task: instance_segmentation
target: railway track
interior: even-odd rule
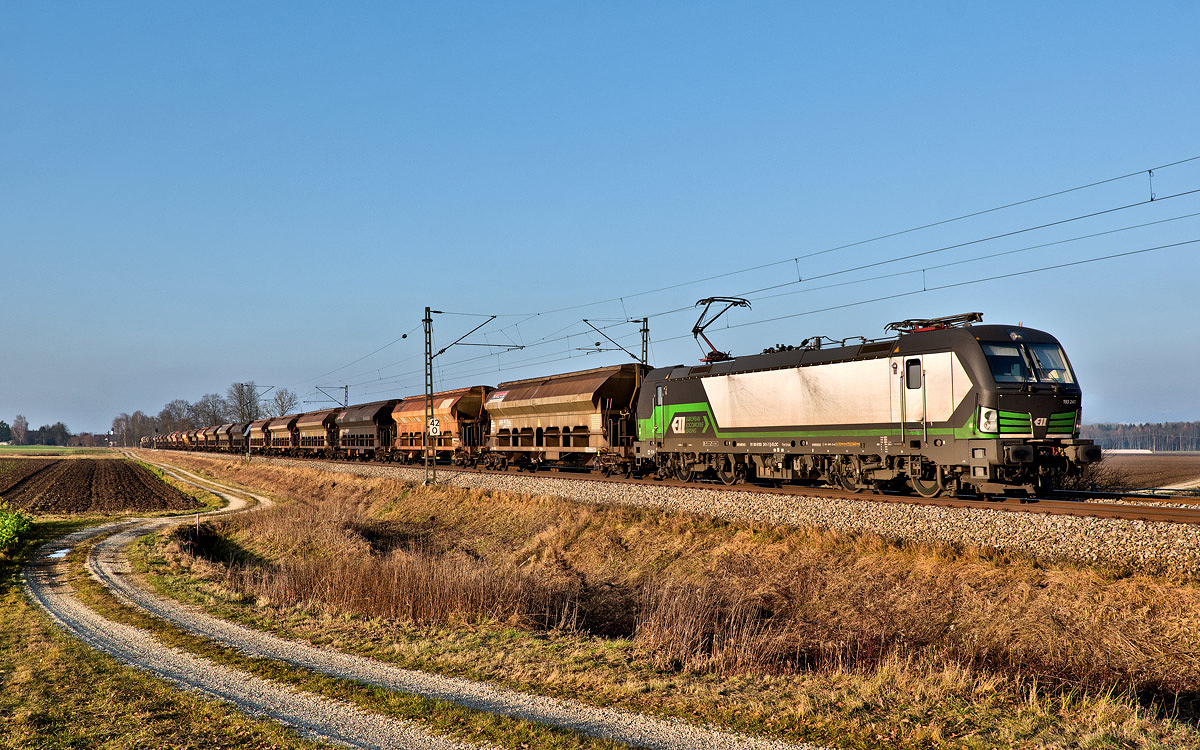
[[[840,488],[802,485],[771,486],[751,483],[726,485],[716,480],[684,481],[643,477],[604,476],[581,471],[577,472],[552,468],[534,472],[530,476],[544,475],[581,481],[683,488],[699,488],[716,491],[745,492],[787,496],[821,497],[949,508],[972,508],[1011,512],[1193,524],[1200,524],[1200,491],[1174,491],[1170,494],[1148,494],[1153,490],[1133,490],[1118,492],[1057,492],[1052,498],[1007,497],[943,496],[931,498],[895,493],[844,490]],[[420,465],[349,460],[266,457],[352,465],[370,465],[418,472],[424,470]],[[523,473],[515,469],[497,470],[439,465],[436,472],[443,474],[463,473],[508,476]],[[186,451],[200,455],[214,455],[210,452]]]

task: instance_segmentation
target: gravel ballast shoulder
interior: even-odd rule
[[[1145,572],[1200,577],[1200,525],[1163,522],[998,511],[985,508],[958,508],[837,498],[768,494],[665,485],[592,481],[586,479],[515,473],[438,471],[438,484],[538,495],[552,495],[586,503],[619,504],[706,515],[733,521],[820,528],[842,533],[871,533],[892,539],[1009,551],[1047,561],[1068,560],[1090,564],[1111,564]],[[272,463],[419,482],[425,478],[423,469],[388,465],[306,461],[272,458],[255,458]]]

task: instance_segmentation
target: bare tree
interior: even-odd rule
[[[227,390],[226,399],[230,408],[232,419],[238,422],[246,422],[256,420],[262,417],[262,408],[259,401],[258,390],[254,381],[243,383],[232,383]]]
[[[191,415],[198,427],[206,427],[217,426],[231,421],[230,415],[231,410],[227,401],[218,394],[213,393],[202,396],[198,401],[191,405]]]
[[[157,420],[141,411],[137,410],[133,414],[128,416],[129,445],[134,446],[138,445],[143,437],[148,437],[153,435],[158,426]]]
[[[195,429],[197,425],[192,421],[192,406],[185,399],[175,399],[165,405],[158,415],[159,428],[164,432]]]
[[[26,443],[28,428],[28,421],[23,415],[17,414],[11,427],[12,441],[15,445],[22,445]]]
[[[268,416],[281,416],[293,413],[299,407],[299,399],[295,393],[285,388],[280,388],[275,391],[273,397],[263,406]]]
[[[111,426],[111,431],[115,444],[123,446],[127,446],[126,435],[130,419],[130,415],[126,413],[122,413],[113,419]]]

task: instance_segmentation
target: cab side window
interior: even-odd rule
[[[906,387],[909,389],[918,389],[922,387],[922,371],[921,360],[917,359],[908,359],[905,364],[906,371],[905,374]]]

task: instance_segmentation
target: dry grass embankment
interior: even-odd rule
[[[759,717],[746,728],[801,733],[805,722],[825,727],[810,739],[853,737],[864,730],[862,711],[894,719],[893,738],[916,746],[963,734],[951,713],[968,713],[976,732],[1047,744],[1046,722],[1080,722],[1064,733],[1095,739],[1097,712],[1107,716],[1101,735],[1184,733],[1174,742],[1197,747],[1192,710],[1200,683],[1200,589],[1190,584],[1081,567],[1043,565],[995,553],[893,543],[879,538],[727,523],[704,518],[458,489],[415,487],[396,481],[217,459],[188,458],[181,461],[234,481],[302,501],[219,521],[201,533],[180,531],[181,560],[213,584],[258,611],[273,609],[294,624],[298,613],[325,618],[358,615],[394,625],[392,636],[418,626],[557,633],[574,644],[560,660],[530,651],[527,658],[549,660],[550,668],[519,663],[525,652],[516,646],[501,659],[428,655],[442,646],[420,645],[410,662],[458,664],[454,669],[487,678],[490,671],[554,692],[589,695],[600,701],[646,703],[638,694],[671,674],[688,677],[654,698],[712,720],[729,719],[721,704],[731,703]],[[729,687],[758,680],[785,694],[814,690],[813,675],[832,679],[841,698],[826,705],[819,695],[804,695],[781,726],[769,721],[763,693],[750,698]],[[1183,719],[1150,729],[1134,695],[1155,696]],[[620,650],[619,658],[580,655],[591,648]],[[858,681],[854,698],[845,696],[846,681]],[[400,661],[408,648],[394,642],[392,651]],[[1058,707],[1035,706],[1051,695]]]

